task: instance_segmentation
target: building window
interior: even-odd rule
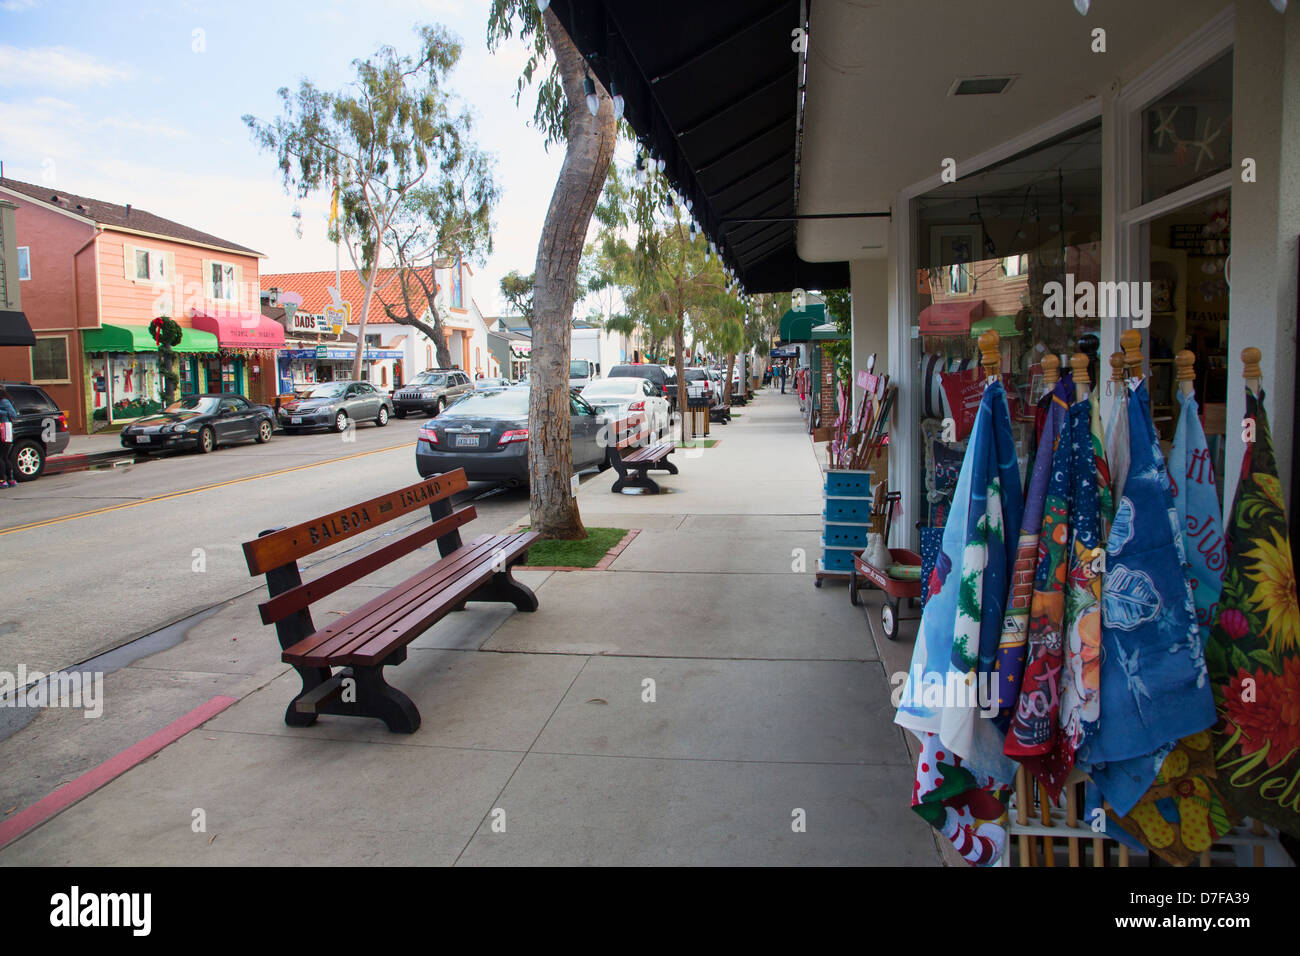
[[[426,345],[426,367],[431,368],[433,367],[433,351],[431,345]]]
[[[463,285],[462,274],[463,264],[458,256],[452,276],[451,302],[452,308],[463,309]]]
[[[236,267],[227,263],[212,262],[211,267],[210,279],[211,283],[211,298],[218,300],[233,301],[237,299]]]
[[[373,334],[367,333],[365,336],[365,343],[367,347],[381,348],[381,334]]]
[[[1015,277],[1025,274],[1028,270],[1028,254],[1021,254],[1021,255],[1005,257],[1002,261],[1002,266],[1003,272],[1006,277]]]
[[[148,281],[166,281],[165,254],[157,251],[140,249],[135,249],[134,254],[135,263],[134,276],[137,280]]]
[[[21,282],[31,278],[30,263],[30,251],[28,246],[21,246],[17,248],[18,258],[18,277]]]
[[[1226,170],[1232,165],[1233,54],[1228,52],[1146,107],[1142,113],[1142,202],[1150,202]]]
[[[63,335],[58,337],[38,338],[31,351],[32,383],[48,382],[69,382],[67,338]]]

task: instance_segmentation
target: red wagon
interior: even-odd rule
[[[882,591],[887,597],[880,610],[880,620],[886,636],[891,641],[897,639],[899,602],[907,598],[910,606],[912,601],[921,597],[921,580],[902,580],[889,577],[883,569],[878,569],[866,561],[862,551],[854,552],[854,571],[850,576],[850,598],[854,606],[858,604],[859,576]],[[894,564],[921,566],[921,556],[909,550],[900,548],[889,548]]]

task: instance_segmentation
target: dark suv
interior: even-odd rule
[[[19,416],[15,425],[12,452],[16,475],[20,482],[34,480],[42,474],[47,456],[61,454],[68,446],[70,439],[66,415],[41,387],[25,383],[2,382]]]
[[[655,394],[661,398],[665,395],[665,387],[669,381],[669,373],[660,365],[645,363],[627,363],[612,366],[605,377],[611,378],[618,377],[630,377],[647,379],[655,388]]]
[[[465,372],[458,370],[447,370],[435,369],[419,373],[410,382],[393,392],[392,399],[397,418],[404,418],[408,413],[437,415],[460,398],[475,389]]]

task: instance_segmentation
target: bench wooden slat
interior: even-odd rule
[[[363,634],[381,626],[394,612],[395,607],[405,608],[426,598],[427,594],[447,581],[455,578],[462,569],[473,565],[482,553],[490,553],[490,543],[497,536],[481,536],[474,541],[376,597],[285,650],[281,658],[286,662],[313,665],[323,664],[337,654],[343,652]]]
[[[377,663],[391,651],[394,641],[404,643],[408,641],[407,635],[422,632],[441,616],[447,606],[462,602],[482,584],[485,577],[490,576],[498,549],[503,552],[504,563],[508,563],[528,549],[539,536],[536,532],[525,532],[514,535],[504,536],[493,542],[490,555],[481,560],[477,568],[465,569],[459,581],[442,592],[438,605],[427,603],[410,608],[404,616],[392,622],[384,631],[375,634],[363,644],[352,649],[346,663],[363,665]]]
[[[358,504],[244,543],[243,548],[251,576],[262,574],[364,532],[412,511],[448,497],[469,487],[463,469],[457,469]]]
[[[624,464],[635,464],[647,461],[653,461],[661,459],[675,450],[675,445],[670,443],[658,443],[658,444],[644,448],[623,457]]]
[[[476,518],[476,508],[469,505],[394,542],[377,549],[351,563],[291,589],[259,605],[262,622],[269,625],[313,603],[466,524]]]

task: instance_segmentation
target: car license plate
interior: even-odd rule
[[[151,442],[151,436],[147,435],[139,435],[136,439],[138,443],[147,443]]]
[[[290,417],[291,424],[301,424],[302,420],[301,416]]]
[[[458,435],[455,443],[457,447],[467,446],[472,447],[478,447],[479,443],[479,435],[468,435]]]

